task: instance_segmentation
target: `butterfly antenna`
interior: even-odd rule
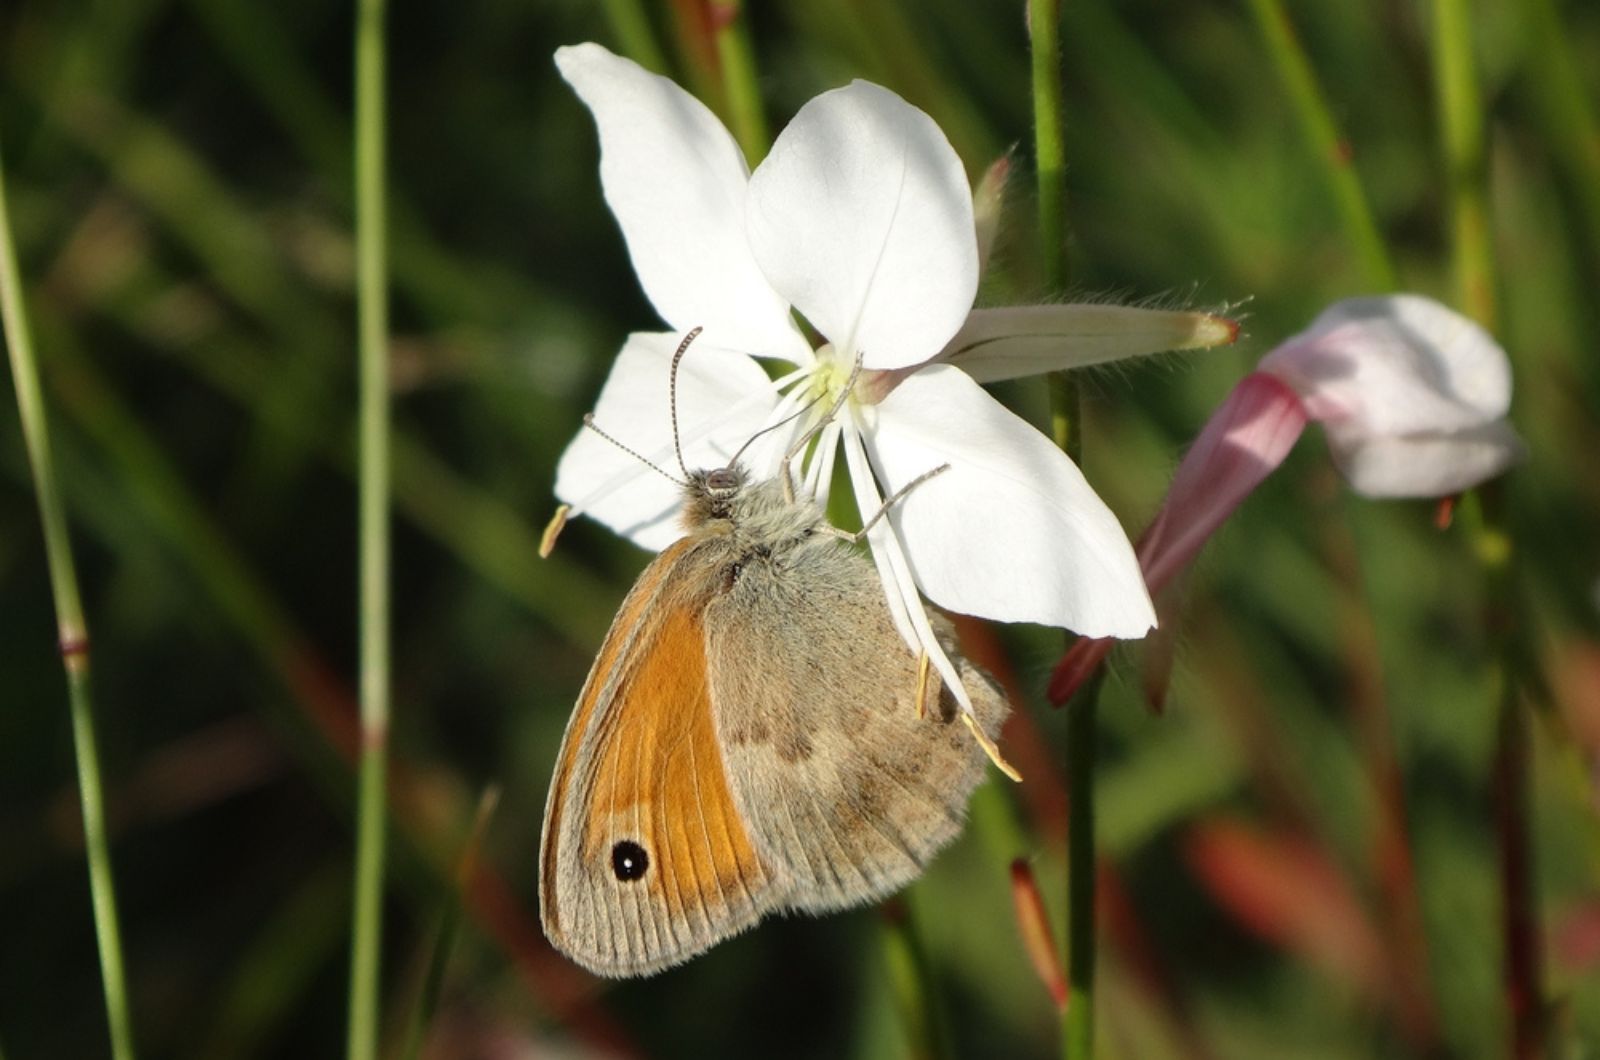
[[[686,486],[687,483],[676,478],[632,448],[619,441],[597,426],[592,413],[584,415],[583,425],[597,434],[604,439],[669,480],[680,486]]]
[[[674,446],[677,459],[686,480],[690,475],[685,463],[680,442],[679,425],[676,400],[676,387],[679,365],[689,347],[702,332],[704,327],[696,326],[687,333],[679,345],[671,361],[669,388],[669,398]]]

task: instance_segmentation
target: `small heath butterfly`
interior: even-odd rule
[[[785,460],[780,478],[753,482],[735,460],[725,467],[686,473],[682,519],[687,534],[651,561],[625,599],[588,676],[564,736],[546,805],[541,846],[540,908],[545,932],[555,948],[594,973],[612,977],[645,976],[689,959],[774,911],[828,912],[881,899],[911,881],[961,827],[968,797],[985,773],[984,742],[996,736],[1008,707],[990,678],[957,652],[950,623],[934,615],[935,630],[970,694],[979,732],[969,734],[952,693],[908,649],[893,623],[876,570],[812,502],[794,498]]]

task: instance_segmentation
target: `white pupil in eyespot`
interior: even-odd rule
[[[617,879],[624,882],[631,882],[642,877],[648,869],[649,859],[643,847],[629,839],[615,843],[611,853],[612,868]]]

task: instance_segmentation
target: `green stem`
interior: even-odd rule
[[[1532,757],[1522,706],[1522,689],[1529,681],[1533,657],[1519,605],[1517,555],[1502,483],[1491,483],[1470,495],[1464,508],[1485,587],[1485,625],[1495,669],[1498,717],[1492,780],[1501,888],[1502,986],[1511,1026],[1510,1054],[1519,1060],[1544,1055],[1544,1002],[1539,917],[1530,846],[1529,791]],[[1497,289],[1490,224],[1484,113],[1473,60],[1471,22],[1465,0],[1437,0],[1434,6],[1433,54],[1442,146],[1447,177],[1452,238],[1452,255],[1459,308],[1492,331],[1497,319]]]
[[[66,672],[92,901],[112,1051],[115,1060],[130,1060],[135,1055],[101,783],[90,690],[89,641],[71,548],[63,500],[56,480],[43,396],[22,294],[20,274],[10,228],[3,159],[0,159],[0,315],[4,322],[23,435],[36,488],[57,619],[58,643]]]
[[[910,1044],[909,1055],[918,1060],[938,1060],[953,1055],[935,974],[918,930],[914,908],[914,889],[883,908],[884,950],[894,994]]]
[[[730,126],[749,163],[754,165],[764,157],[770,145],[769,133],[764,113],[747,20],[743,17],[742,0],[713,0],[710,11],[714,27],[714,38],[729,109]]]
[[[1064,134],[1063,130],[1059,0],[1030,0],[1028,11],[1032,58],[1038,237],[1041,262],[1048,295],[1056,298],[1064,294],[1068,281]],[[1048,378],[1053,440],[1076,461],[1080,455],[1077,384],[1067,372],[1053,372]]]
[[[1068,1003],[1062,1011],[1064,1055],[1071,1060],[1087,1060],[1094,1054],[1094,991],[1096,952],[1096,823],[1094,791],[1098,705],[1101,682],[1098,672],[1067,706],[1068,860],[1067,890],[1068,906],[1067,970],[1069,991]]]
[[[1099,682],[1094,680],[1070,706],[1066,751],[1069,792],[1067,899],[1068,907],[1067,960],[1069,999],[1062,1011],[1062,1049],[1068,1060],[1088,1060],[1093,1054],[1094,1023],[1096,839],[1093,777]],[[1063,122],[1059,0],[1030,0],[1028,13],[1031,49],[1040,254],[1049,295],[1061,297],[1068,282],[1064,127]],[[1053,439],[1075,462],[1082,459],[1080,402],[1076,383],[1067,373],[1057,372],[1048,377]]]
[[[374,1060],[378,1050],[378,1009],[386,802],[385,782],[389,713],[389,508],[390,486],[389,445],[390,396],[387,350],[388,331],[384,191],[384,0],[360,0],[356,33],[356,87],[355,165],[360,379],[359,471],[361,660],[360,667],[361,749],[358,786],[356,866],[347,1054],[354,1060]]]
[[[621,53],[652,72],[665,75],[667,71],[667,60],[657,41],[642,0],[602,0],[603,9]]]
[[[248,566],[142,424],[90,364],[77,352],[59,386],[63,406],[114,467],[139,520],[147,524],[226,622],[230,622],[284,687],[287,697],[266,697],[265,706],[288,723],[278,728],[313,777],[336,804],[350,775],[338,768],[352,742],[346,738],[345,720],[352,712],[346,691],[290,620],[263,580]],[[490,866],[479,868],[478,887],[464,898],[476,926],[503,949],[532,997],[549,1000],[554,1018],[603,1051],[616,1052],[625,1038],[590,1001],[552,986],[537,945],[538,931],[506,897],[511,892]],[[443,868],[431,854],[445,843],[432,823],[416,813],[401,813],[396,821],[411,850],[436,886],[448,887]],[[503,530],[490,534],[494,549],[527,556],[535,553],[539,537],[524,525],[512,535],[509,513],[483,524]],[[593,595],[581,582],[562,578],[560,590],[575,598]],[[451,493],[429,507],[430,518],[442,518],[449,502],[469,493]],[[603,624],[589,635],[597,638],[605,629]],[[337,467],[355,464],[347,455]],[[396,800],[394,808],[402,810],[409,804]]]
[[[1059,22],[1060,0],[1029,0],[1028,21],[1031,43],[1032,89],[1033,96],[1039,244],[1046,285],[1051,295],[1062,295],[1067,284],[1065,159]]]
[[[1556,160],[1567,174],[1570,187],[1578,199],[1587,224],[1588,238],[1592,245],[1600,247],[1600,124],[1573,49],[1573,38],[1568,35],[1555,0],[1526,0],[1522,7],[1528,38],[1524,43],[1525,67],[1538,101],[1541,129]]]
[[[1494,267],[1488,214],[1487,177],[1483,110],[1475,75],[1469,14],[1464,0],[1437,0],[1434,6],[1433,51],[1436,96],[1449,200],[1452,257],[1458,307],[1493,332],[1497,315]]]
[[[1250,7],[1268,52],[1293,106],[1304,138],[1326,180],[1347,235],[1358,256],[1367,283],[1379,291],[1394,290],[1398,284],[1396,272],[1353,164],[1350,144],[1340,132],[1281,0],[1251,0]]]

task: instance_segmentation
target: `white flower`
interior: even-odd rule
[[[1506,352],[1477,324],[1425,296],[1404,294],[1343,300],[1325,309],[1308,329],[1276,347],[1231,392],[1209,419],[1177,468],[1164,503],[1138,543],[1138,554],[1150,591],[1161,599],[1163,615],[1169,617],[1176,603],[1169,591],[1215,532],[1288,455],[1310,421],[1322,422],[1335,463],[1354,491],[1373,498],[1426,498],[1451,496],[1503,472],[1525,454],[1523,443],[1505,418],[1511,398],[1511,371]],[[1069,699],[1111,651],[1110,641],[1087,639],[1076,642],[1057,665],[1048,693],[1058,705]],[[1146,692],[1156,701],[1164,694],[1170,651],[1156,653],[1157,671],[1146,675]],[[1175,625],[1168,621],[1156,639],[1171,639]]]
[[[1309,417],[1322,422],[1334,460],[1354,490],[1369,497],[1438,497],[1461,492],[1503,471],[1523,456],[1524,446],[1506,419],[1511,397],[1511,369],[1504,351],[1482,327],[1439,303],[1417,294],[1347,299],[1327,308],[1306,330],[1283,343],[1261,361],[1259,368],[1286,381],[1299,395]]]
[[[599,129],[604,194],[623,231],[641,286],[672,332],[631,335],[602,392],[593,419],[604,431],[665,467],[674,465],[668,396],[669,362],[683,332],[704,328],[677,374],[677,411],[688,466],[722,466],[757,431],[811,405],[809,414],[760,438],[741,458],[758,477],[776,474],[784,451],[834,405],[860,365],[854,386],[796,471],[807,490],[824,498],[842,446],[859,512],[869,518],[896,489],[945,464],[949,468],[912,489],[867,535],[896,623],[912,649],[925,651],[960,699],[966,694],[934,637],[917,591],[954,612],[1067,627],[1093,636],[1140,637],[1154,625],[1154,612],[1125,532],[1073,463],[1039,432],[991,398],[963,368],[990,379],[1230,339],[1230,323],[1205,315],[1098,306],[972,311],[980,265],[970,188],[958,157],[932,119],[884,88],[861,81],[816,97],[800,110],[753,174],[729,133],[704,106],[677,86],[591,43],[558,50],[559,71],[591,110]],[[555,490],[561,499],[647,548],[659,549],[678,537],[679,488],[594,433],[583,431],[561,457]],[[794,370],[773,381],[752,357],[787,362]],[[795,323],[793,309],[826,340],[815,350]]]

